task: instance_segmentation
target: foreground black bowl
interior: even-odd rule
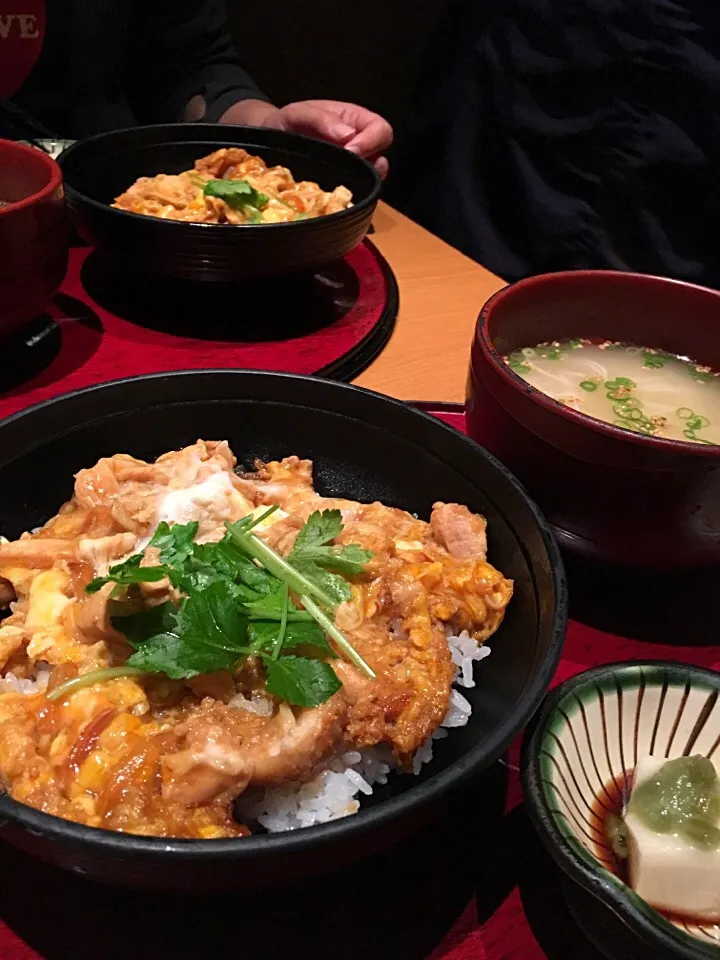
[[[86,241],[137,270],[185,279],[228,281],[314,269],[343,257],[365,237],[380,193],[380,177],[371,165],[354,154],[330,144],[299,135],[261,128],[208,124],[171,124],[141,127],[100,134],[81,141],[68,148],[59,158],[65,181],[67,207],[75,227]],[[189,170],[196,160],[220,148],[238,146],[260,156],[269,166],[280,165],[289,168],[295,179],[316,181],[326,191],[345,184],[353,193],[353,206],[347,210],[319,218],[281,224],[241,225],[184,223],[130,213],[110,207],[115,198],[130,187],[138,177]]]
[[[548,525],[513,477],[483,449],[442,423],[403,404],[351,386],[298,376],[240,371],[198,371],[134,378],[80,391],[30,409],[0,422],[0,531],[11,538],[45,521],[72,492],[72,474],[100,457],[123,451],[148,458],[203,438],[228,439],[241,462],[251,466],[254,457],[275,458],[293,453],[314,459],[319,490],[326,494],[394,504],[427,518],[434,500],[458,501],[487,516],[490,560],[515,581],[515,595],[490,657],[478,671],[478,685],[466,693],[474,708],[469,724],[438,743],[434,760],[420,777],[398,776],[378,789],[357,816],[288,834],[215,841],[171,840],[123,835],[70,823],[19,804],[0,794],[0,835],[30,853],[78,873],[113,882],[164,888],[209,889],[232,885],[252,887],[339,865],[343,861],[374,852],[420,827],[449,790],[488,766],[501,754],[534,711],[546,691],[560,655],[566,620],[566,594],[561,562]]]

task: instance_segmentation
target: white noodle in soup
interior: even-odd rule
[[[587,415],[628,430],[660,438],[708,444],[720,444],[720,372],[681,356],[672,355],[659,350],[613,341],[596,342],[576,339],[543,343],[515,350],[504,358],[505,363],[517,374],[534,387],[554,399]]]

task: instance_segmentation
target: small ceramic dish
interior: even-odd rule
[[[652,661],[613,664],[588,670],[558,686],[547,699],[535,723],[526,734],[523,746],[523,786],[528,812],[545,846],[565,874],[563,888],[569,909],[582,930],[607,957],[664,958],[717,959],[720,954],[720,925],[699,925],[680,919],[666,919],[624,884],[603,827],[603,820],[616,798],[618,809],[629,792],[632,772],[639,756],[649,753],[671,758],[693,754],[716,757],[720,751],[720,673],[679,663]]]

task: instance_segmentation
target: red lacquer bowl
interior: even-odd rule
[[[568,408],[536,390],[511,371],[501,358],[512,350],[545,341],[584,338],[622,340],[690,357],[720,370],[720,292],[664,278],[607,271],[579,271],[536,276],[504,288],[487,302],[480,313],[472,350],[467,401],[467,422],[470,435],[504,462],[523,483],[550,520],[564,548],[600,561],[671,568],[688,567],[720,562],[720,446],[662,440],[628,432]]]
[[[0,201],[5,201],[7,205],[0,206],[0,337],[41,313],[63,280],[67,264],[69,230],[62,189],[62,176],[59,166],[49,156],[34,148],[10,141],[0,140]]]

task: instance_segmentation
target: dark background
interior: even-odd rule
[[[278,104],[300,99],[327,98],[357,102],[384,115],[396,126],[400,127],[422,54],[444,0],[302,0],[259,3],[246,0],[227,0],[229,23],[245,66],[264,91]]]

